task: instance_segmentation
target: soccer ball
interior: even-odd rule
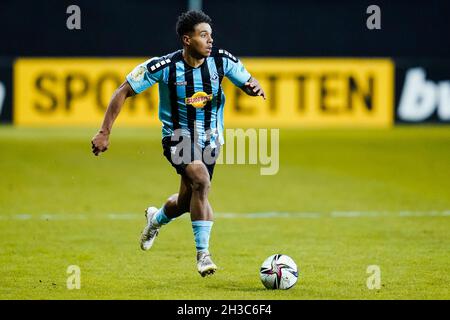
[[[281,289],[285,290],[291,288],[296,284],[298,277],[298,271],[296,263],[292,260],[289,256],[281,254],[274,254],[266,259],[263,263],[260,270],[260,277],[263,284],[267,289]]]

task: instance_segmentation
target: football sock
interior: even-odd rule
[[[192,225],[195,241],[197,252],[207,252],[209,247],[209,242],[210,234],[213,223],[213,221],[198,220],[196,221],[192,221]]]
[[[152,224],[158,227],[159,227],[168,223],[172,220],[166,216],[164,209],[164,207],[163,205],[153,217],[151,221]]]

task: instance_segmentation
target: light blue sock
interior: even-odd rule
[[[153,217],[152,220],[152,224],[156,225],[157,226],[161,226],[166,224],[173,220],[166,216],[164,207],[163,205]]]
[[[213,221],[198,220],[196,221],[192,221],[192,225],[196,246],[197,252],[208,251],[209,245],[209,241],[211,230],[213,223]]]

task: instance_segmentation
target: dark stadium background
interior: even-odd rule
[[[450,57],[448,34],[450,30],[450,1],[427,1],[348,1],[322,0],[318,1],[270,0],[226,1],[208,0],[203,2],[203,10],[212,17],[214,24],[214,35],[216,44],[228,49],[238,56],[386,56],[398,58],[403,57]],[[143,56],[163,54],[179,49],[174,29],[177,16],[186,9],[188,1],[139,0],[117,1],[104,0],[52,1],[24,1],[2,0],[0,4],[0,14],[1,56]],[[66,9],[71,3],[80,6],[82,14],[82,30],[71,31],[64,27],[67,18]],[[366,8],[373,3],[381,7],[382,30],[369,31],[365,26],[367,17]]]

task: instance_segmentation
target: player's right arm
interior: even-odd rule
[[[101,128],[93,138],[91,142],[92,144],[92,151],[97,157],[100,152],[107,151],[109,144],[109,136],[114,122],[127,98],[135,94],[129,83],[126,81],[120,85],[120,86],[114,93],[109,104],[106,112],[104,118]]]
[[[126,80],[114,93],[108,106],[101,128],[91,141],[92,145],[92,151],[97,157],[98,154],[107,150],[109,146],[109,136],[111,132],[113,124],[127,98],[136,94],[140,93],[162,79],[161,64],[158,64],[158,58],[153,58],[139,65],[131,72],[127,75]],[[158,68],[153,65],[157,64]]]

